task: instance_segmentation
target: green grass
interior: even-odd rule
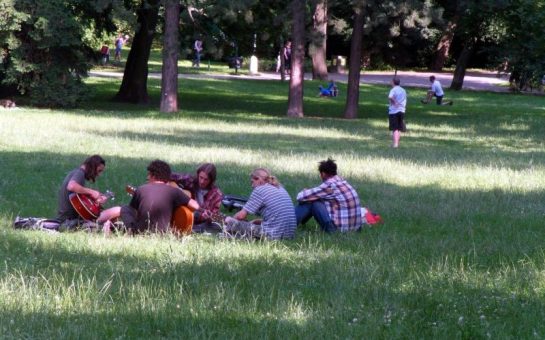
[[[201,60],[200,68],[192,67],[192,63],[191,56],[184,58],[180,58],[178,61],[178,74],[199,74],[203,73],[208,74],[248,74],[249,72],[247,62],[249,61],[244,61],[243,67],[237,71],[229,68],[227,62],[205,58]],[[109,63],[105,65],[98,64],[93,67],[93,70],[104,71],[114,71],[123,72],[129,51],[128,49],[122,51],[122,58],[121,62],[115,61],[112,56]],[[151,49],[148,64],[148,71],[151,73],[161,73],[162,69],[162,49]],[[260,66],[265,66],[269,67],[272,62],[263,60]]]
[[[77,110],[47,110],[24,107],[16,110],[0,110],[0,296],[0,333],[5,338],[485,338],[545,338],[545,246],[545,169],[544,165],[545,101],[544,97],[470,92],[447,93],[456,102],[452,108],[418,104],[425,90],[408,88],[410,98],[407,116],[409,132],[402,136],[400,150],[390,150],[386,111],[387,87],[362,85],[359,120],[342,120],[346,87],[341,84],[341,98],[332,99],[315,98],[318,83],[306,82],[305,119],[286,119],[287,83],[258,81],[180,80],[180,113],[164,114],[158,113],[159,82],[150,81],[151,106],[141,107],[109,102],[121,80],[89,79],[94,98]],[[169,237],[113,237],[84,233],[49,234],[11,229],[14,216],[55,216],[57,190],[65,174],[91,153],[100,153],[107,159],[107,169],[95,186],[102,190],[111,189],[119,194],[114,204],[128,203],[128,197],[122,194],[125,185],[143,183],[148,162],[158,157],[171,163],[175,170],[191,172],[200,162],[211,161],[218,165],[218,182],[225,193],[247,195],[250,191],[248,175],[254,167],[270,167],[293,197],[302,188],[318,184],[317,162],[331,155],[337,160],[341,174],[356,186],[364,204],[383,215],[385,224],[353,234],[323,235],[313,223],[297,231],[295,240],[276,242],[229,241],[198,235],[179,240]]]

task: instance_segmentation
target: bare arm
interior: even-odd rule
[[[192,211],[198,210],[200,207],[197,201],[193,199],[190,199],[190,200],[187,205]]]
[[[75,193],[82,194],[86,194],[90,196],[95,200],[100,201],[101,198],[105,198],[99,191],[89,188],[83,186],[73,180],[70,180],[67,186],[67,190],[68,190]]]
[[[235,219],[240,220],[245,220],[248,214],[248,212],[244,209],[241,210],[233,216]]]

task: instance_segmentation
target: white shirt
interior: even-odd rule
[[[436,96],[440,97],[444,95],[444,93],[442,89],[442,87],[439,81],[437,80],[436,80],[432,83],[431,87],[431,91],[434,92],[435,96]]]
[[[403,88],[397,85],[390,90],[388,98],[393,99],[394,103],[389,102],[389,114],[394,114],[400,112],[406,113],[405,112],[407,99],[406,92]]]

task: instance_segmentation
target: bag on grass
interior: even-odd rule
[[[363,224],[367,224],[371,226],[374,225],[378,224],[383,223],[383,219],[380,215],[373,212],[366,207],[362,207],[361,210]]]
[[[47,231],[51,231],[55,232],[59,230],[60,224],[59,220],[53,219],[42,218],[32,217],[26,217],[22,218],[17,216],[12,226],[16,229],[42,230]]]

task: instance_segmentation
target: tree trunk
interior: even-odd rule
[[[441,71],[443,68],[449,55],[450,49],[457,25],[459,18],[456,14],[448,24],[436,48],[435,55],[433,62],[431,66],[431,70],[436,71]]]
[[[457,61],[456,67],[453,75],[453,79],[449,89],[456,90],[461,90],[462,88],[466,70],[473,53],[475,41],[470,39],[465,45]]]
[[[303,104],[303,93],[304,71],[305,41],[305,0],[292,0],[293,21],[292,38],[291,72],[289,86],[288,108],[287,113],[288,117],[304,117]]]
[[[122,83],[120,88],[114,99],[118,101],[142,104],[147,104],[149,100],[147,89],[148,67],[148,63],[153,36],[158,20],[159,0],[143,0],[141,5],[137,13],[137,20],[138,28],[135,34],[125,67]]]
[[[165,24],[164,39],[163,54],[162,77],[161,89],[160,112],[174,112],[178,111],[178,69],[177,65],[179,52],[179,23],[180,5],[179,0],[167,0],[165,3]]]
[[[309,52],[312,58],[313,71],[312,69],[313,79],[325,80],[328,79],[327,63],[326,58],[327,36],[327,0],[318,0],[315,9],[313,17],[313,25],[310,42]]]
[[[349,70],[347,92],[347,98],[345,107],[344,118],[351,119],[357,118],[358,113],[359,99],[360,75],[362,48],[363,27],[364,19],[363,6],[354,8],[354,21],[351,39],[351,45],[349,66]]]

